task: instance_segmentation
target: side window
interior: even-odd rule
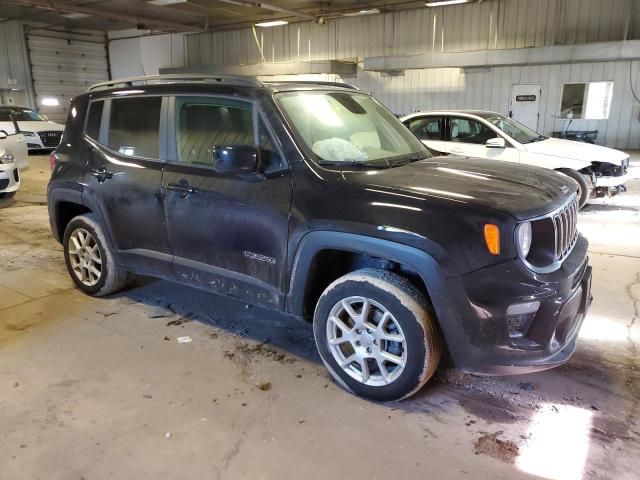
[[[185,163],[210,166],[212,162],[212,147],[219,146],[255,145],[252,105],[248,102],[202,97],[176,97],[176,136],[178,161]]]
[[[259,147],[261,151],[261,159],[264,172],[267,173],[277,170],[285,166],[284,161],[279,151],[274,145],[271,135],[262,118],[260,117],[258,129],[259,127],[258,133]]]
[[[162,97],[139,97],[137,98],[122,98],[112,99],[109,126],[107,146],[122,155],[150,158],[159,158],[159,128]]]
[[[10,113],[10,111],[6,110],[0,110],[0,130],[1,130],[7,133],[7,135],[12,135],[17,133],[14,121]]]
[[[102,115],[103,111],[104,103],[103,101],[95,101],[90,104],[89,112],[87,118],[85,130],[85,134],[91,138],[97,141],[99,140],[99,135]]]
[[[423,117],[410,120],[409,123],[408,128],[419,140],[443,140],[442,131],[442,117]]]
[[[490,128],[479,122],[468,118],[452,117],[450,121],[451,139],[452,142],[468,143],[475,144],[485,144],[489,139],[497,137],[496,135]]]

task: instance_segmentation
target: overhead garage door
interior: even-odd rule
[[[108,80],[108,70],[107,55],[103,36],[93,36],[98,41],[92,41],[63,38],[55,38],[29,34],[28,39],[29,53],[37,107],[40,112],[48,116],[50,120],[61,123],[66,121],[69,100],[78,94],[86,91],[87,87],[95,83]]]

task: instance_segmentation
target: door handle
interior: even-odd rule
[[[165,189],[181,193],[184,198],[190,194],[194,194],[198,192],[197,188],[190,186],[188,182],[183,181],[176,183],[172,183],[165,185]]]
[[[108,179],[112,179],[114,175],[113,173],[109,172],[106,168],[102,167],[101,167],[97,169],[93,169],[89,170],[89,174],[95,178],[96,178],[99,183],[103,183]]]

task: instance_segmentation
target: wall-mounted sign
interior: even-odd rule
[[[521,102],[535,102],[536,100],[536,95],[517,95],[516,97],[516,101]]]

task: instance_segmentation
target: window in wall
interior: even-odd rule
[[[613,88],[614,82],[586,82],[584,83],[570,83],[564,84],[563,89],[560,114],[561,118],[570,119],[608,119],[611,107]]]
[[[452,117],[450,121],[451,137],[451,141],[456,142],[478,144],[485,144],[490,139],[496,137],[496,134],[487,126],[477,121],[471,119],[458,117]]]
[[[232,100],[201,97],[177,97],[176,104],[178,161],[185,163],[212,166],[213,161],[212,146],[226,146],[255,145],[254,131],[252,117],[252,107],[250,103]]]
[[[90,106],[85,130],[86,135],[95,140],[99,140],[99,135],[104,102],[102,101],[91,102]]]
[[[162,97],[138,97],[136,98],[122,98],[112,100],[109,127],[107,146],[122,155],[150,158],[159,158],[159,132],[160,114]]]

